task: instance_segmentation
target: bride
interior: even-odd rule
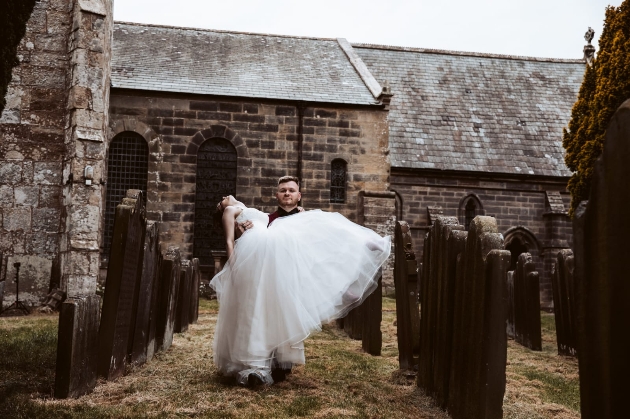
[[[346,315],[349,310],[357,306],[376,288],[379,269],[390,254],[390,236],[381,237],[373,231],[349,221],[342,214],[312,210],[277,219],[267,229],[268,215],[256,209],[247,207],[232,196],[226,196],[216,207],[220,212],[225,233],[228,258],[224,268],[209,282],[217,293],[220,306],[213,346],[215,363],[220,373],[236,377],[238,382],[243,385],[257,383],[272,384],[271,371],[272,361],[282,368],[290,368],[292,364],[305,364],[303,342],[311,332],[321,330],[321,324]],[[235,221],[241,223],[247,220],[254,224],[236,241],[234,235]]]

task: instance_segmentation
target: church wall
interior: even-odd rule
[[[64,143],[67,91],[67,73],[69,69],[67,41],[71,29],[72,15],[72,5],[70,0],[43,0],[36,3],[17,51],[19,63],[13,70],[6,97],[6,106],[0,118],[0,252],[4,257],[0,280],[6,279],[4,306],[11,304],[15,298],[14,272],[13,263],[18,261],[23,264],[20,277],[20,299],[30,305],[37,305],[42,297],[46,296],[50,276],[51,262],[58,253],[61,232],[62,202],[62,171],[65,148]],[[37,277],[38,281],[31,283],[30,277]]]
[[[211,127],[229,132],[226,136],[235,146],[238,154],[237,169],[236,197],[247,205],[270,212],[276,209],[275,192],[278,178],[285,175],[297,175],[298,149],[298,111],[295,103],[204,97],[198,96],[122,91],[114,89],[111,94],[110,113],[110,127],[118,126],[122,123],[132,126],[136,121],[152,130],[156,136],[149,144],[149,166],[147,211],[150,218],[162,222],[160,234],[163,246],[180,245],[184,257],[190,257],[192,253],[196,180],[196,151],[200,143],[198,133]],[[386,117],[387,113],[379,108],[338,107],[334,105],[306,105],[303,116],[302,183],[302,205],[307,209],[321,209],[341,212],[353,221],[357,220],[358,192],[362,190],[385,191],[388,185],[389,163],[386,155],[388,132]],[[330,204],[330,164],[334,158],[342,158],[348,163],[346,203]]]
[[[410,224],[416,256],[419,260],[422,254],[424,237],[428,230],[429,222],[428,207],[440,207],[443,215],[459,217],[460,224],[464,224],[464,213],[461,207],[462,200],[470,194],[475,194],[479,199],[483,207],[483,215],[496,217],[499,232],[505,236],[515,227],[524,227],[535,236],[539,248],[532,251],[540,276],[541,303],[548,308],[552,300],[550,259],[559,249],[570,247],[572,240],[572,230],[570,220],[566,214],[550,214],[546,204],[545,191],[557,191],[561,193],[566,206],[570,199],[566,189],[566,180],[540,179],[524,180],[484,174],[477,175],[455,174],[438,175],[392,169],[391,188],[400,194],[402,202],[402,219]]]

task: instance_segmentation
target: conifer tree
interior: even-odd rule
[[[602,152],[606,130],[613,114],[624,101],[630,98],[630,0],[624,0],[619,7],[608,6],[603,30],[599,40],[599,51],[591,66],[587,66],[583,82],[576,102],[573,107],[568,129],[563,131],[563,145],[566,150],[565,163],[574,173],[569,182],[568,188],[572,196],[570,214],[572,215],[579,202],[588,199],[595,160]]]

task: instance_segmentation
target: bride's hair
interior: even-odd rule
[[[222,211],[217,208],[215,212],[212,217],[214,227],[217,228],[222,228],[222,221],[223,211]]]

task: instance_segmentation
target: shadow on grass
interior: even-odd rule
[[[6,418],[19,417],[36,417],[29,411],[32,396],[45,398],[53,396],[56,357],[58,317],[53,315],[51,316],[4,317],[0,321],[0,417]]]

